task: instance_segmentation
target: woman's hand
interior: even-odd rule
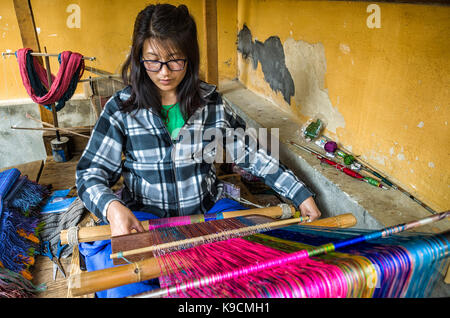
[[[107,210],[107,218],[110,224],[111,232],[111,236],[115,236],[129,234],[131,233],[133,229],[139,232],[143,232],[144,229],[141,223],[134,215],[131,210],[122,204],[118,201],[112,201]]]
[[[321,216],[321,212],[320,211],[316,205],[314,200],[313,197],[309,197],[309,198],[305,200],[301,203],[299,207],[302,217],[309,216],[311,221],[313,221],[317,219]]]

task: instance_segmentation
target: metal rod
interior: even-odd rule
[[[41,53],[37,53],[31,52],[33,53],[29,53],[33,56],[53,57],[57,57],[60,55],[58,54]],[[96,60],[96,57],[89,57],[83,56],[82,59],[93,61]],[[15,55],[15,52],[2,52],[2,56],[11,55]]]

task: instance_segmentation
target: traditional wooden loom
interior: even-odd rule
[[[234,236],[239,236],[264,230],[268,226],[272,228],[308,221],[308,218],[292,218],[295,212],[294,207],[289,207],[290,218],[278,221],[276,219],[286,215],[287,211],[280,206],[266,208],[235,211],[212,215],[184,217],[183,221],[178,217],[165,219],[165,221],[158,220],[142,221],[144,228],[153,228],[152,230],[142,233],[137,233],[111,238],[108,226],[85,227],[77,230],[77,242],[86,242],[107,239],[111,239],[113,251],[121,252],[121,258],[115,258],[113,263],[126,265],[90,272],[83,272],[69,278],[69,290],[73,296],[79,296],[131,283],[157,278],[164,274],[158,262],[158,257],[153,257],[157,249],[148,241],[158,233],[173,229],[186,229],[192,231],[194,226],[196,231],[206,224],[218,223],[230,221],[236,223],[236,219],[240,218],[253,225],[246,227],[234,227],[234,233],[229,233],[230,229],[225,229],[216,233],[215,238],[208,238],[212,240],[221,240]],[[307,223],[308,226],[340,227],[350,227],[356,225],[356,218],[350,214],[344,214]],[[71,229],[60,232],[62,244],[74,239],[69,238]],[[191,235],[190,241],[198,239],[199,244],[207,238],[199,232]],[[185,243],[179,240],[171,243],[172,247]],[[180,224],[182,221],[183,225],[172,227],[166,226],[172,224]],[[253,222],[251,218],[260,218],[259,222]],[[147,248],[152,250],[143,252],[138,249]],[[125,259],[132,263],[127,265]],[[221,225],[226,227],[230,223]],[[127,251],[134,255],[129,256]],[[161,244],[159,247],[165,248]]]
[[[181,222],[179,218],[163,221],[146,222],[144,226],[152,229],[145,232],[111,238],[114,263],[124,265],[96,271],[82,273],[69,278],[69,289],[73,296],[77,296],[158,277],[162,288],[135,297],[426,297],[432,290],[438,276],[448,264],[449,232],[439,235],[395,235],[387,239],[383,237],[447,217],[449,212],[417,222],[373,232],[348,228],[356,224],[356,220],[350,213],[307,223],[305,218],[290,218],[276,221],[283,213],[281,206],[224,213],[224,218],[209,216],[210,221],[197,216],[183,225],[172,227],[168,225]],[[107,227],[98,227],[100,234],[94,229],[83,228],[78,231],[79,241],[88,241],[99,237],[104,239],[110,236]],[[172,237],[167,241],[157,241],[164,236]],[[65,231],[61,236],[62,241],[68,239]],[[291,207],[292,214],[296,211]]]

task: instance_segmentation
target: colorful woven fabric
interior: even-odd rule
[[[39,246],[39,232],[43,224],[39,222],[39,218],[36,216],[39,206],[49,193],[47,188],[29,180],[24,176],[20,176],[20,170],[13,168],[0,173],[0,266],[16,273],[20,273],[26,279],[31,280],[32,276],[29,269],[34,263],[34,256]]]
[[[274,297],[278,298],[295,297],[347,298],[364,297],[382,298],[405,297],[429,297],[437,281],[448,264],[450,232],[441,235],[405,233],[358,243],[343,248],[338,252],[330,250],[317,256],[306,257],[299,261],[240,276],[235,279],[225,281],[215,284],[205,284],[200,287],[172,293],[169,297]],[[264,263],[268,260],[280,258],[301,251],[312,251],[323,245],[329,245],[371,233],[371,231],[352,229],[335,229],[319,228],[296,225],[259,234],[212,243],[165,255],[160,257],[160,265],[171,274],[160,277],[160,287],[172,286],[195,278],[210,277],[215,273],[230,273],[237,269],[245,268],[252,264]]]

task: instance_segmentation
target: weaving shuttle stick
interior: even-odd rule
[[[83,272],[69,277],[68,282],[68,288],[70,293],[74,296],[81,296],[124,285],[156,278],[167,273],[160,266],[157,259],[152,257],[130,264],[118,266],[90,272]],[[352,214],[348,213],[307,223],[301,225],[346,228],[356,225],[356,219]]]
[[[78,243],[87,242],[103,240],[110,239],[111,235],[110,225],[101,225],[103,226],[87,227],[81,227],[78,231]],[[271,206],[273,207],[259,208],[249,209],[245,210],[231,211],[223,213],[223,218],[231,218],[239,216],[256,215],[260,215],[270,217],[275,219],[281,217],[283,213],[282,207],[278,206]],[[68,244],[68,230],[62,230],[60,234],[61,244]],[[141,223],[145,230],[149,228],[149,221],[142,221]],[[290,217],[294,215],[295,209],[293,206],[289,206],[291,213]],[[167,218],[168,222],[172,219],[176,219],[177,217]]]
[[[393,234],[399,233],[444,219],[450,216],[450,211],[445,211],[432,216],[406,223],[400,224],[348,239],[343,240],[333,243],[324,244],[310,250],[301,250],[288,255],[249,265],[236,270],[229,271],[224,273],[213,274],[205,277],[189,280],[180,284],[176,284],[166,287],[139,294],[131,297],[140,298],[156,298],[189,290],[213,285],[221,283],[227,280],[235,279],[239,277],[286,264],[300,261],[300,260],[332,252],[338,249],[359,243],[381,238],[389,237]]]

